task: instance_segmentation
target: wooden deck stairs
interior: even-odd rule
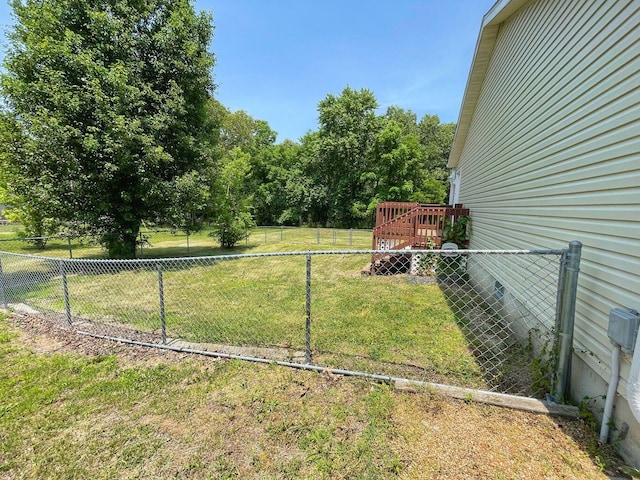
[[[469,209],[465,208],[459,203],[453,206],[402,202],[380,202],[376,210],[376,225],[373,230],[372,243],[372,250],[404,250],[438,248],[442,245],[446,223],[450,222],[454,223],[458,217],[469,215]],[[381,253],[373,254],[371,263],[363,271],[363,275],[368,270],[370,274],[388,274],[408,272],[410,268],[411,255],[401,256]]]

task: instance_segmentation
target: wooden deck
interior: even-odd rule
[[[383,202],[377,205],[376,218],[376,225],[373,231],[372,248],[390,250],[408,248],[426,248],[431,241],[437,246],[441,246],[444,235],[444,229],[447,221],[454,222],[461,216],[469,216],[469,210],[461,205],[449,206],[400,202]]]
[[[376,225],[373,230],[372,243],[373,250],[427,249],[431,246],[439,248],[443,242],[445,227],[448,221],[454,223],[460,216],[469,216],[469,209],[465,208],[460,204],[452,206],[446,205],[424,204],[405,202],[383,202],[378,204],[376,212]],[[373,273],[376,264],[381,262],[382,254],[375,254],[372,259],[371,268]]]

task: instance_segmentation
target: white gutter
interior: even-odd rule
[[[612,415],[617,389],[619,377],[619,368],[620,366],[619,357],[621,349],[620,345],[614,343],[614,347],[611,353],[611,375],[609,383],[601,426],[599,441],[602,443],[607,443]],[[640,361],[636,363],[640,365]]]

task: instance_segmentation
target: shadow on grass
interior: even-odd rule
[[[534,369],[540,363],[532,356],[531,349],[516,338],[501,313],[502,306],[498,301],[489,302],[469,284],[464,277],[446,275],[438,278],[438,285],[467,341],[470,349],[490,389],[504,393],[542,398],[547,394],[550,381]]]
[[[21,303],[26,298],[34,294],[43,290],[54,279],[60,276],[60,270],[58,265],[52,263],[45,264],[36,271],[30,270],[19,270],[8,273],[3,273],[2,284],[2,294],[7,296],[4,300],[8,303]]]

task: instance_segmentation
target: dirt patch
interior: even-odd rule
[[[42,316],[28,313],[15,313],[6,319],[8,324],[19,329],[21,342],[30,348],[35,354],[68,353],[77,353],[89,356],[101,356],[116,355],[127,360],[152,365],[160,363],[176,363],[189,356],[185,353],[162,350],[100,339],[81,334],[67,326],[65,322],[58,315],[46,315]]]

